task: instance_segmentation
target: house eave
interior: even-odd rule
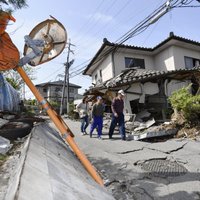
[[[200,77],[200,67],[194,67],[196,68],[188,69],[183,69],[168,71],[169,72],[163,71],[157,71],[150,73],[150,72],[143,76],[137,77],[132,76],[125,79],[123,79],[120,81],[115,81],[116,78],[120,76],[119,75],[106,81],[99,85],[97,85],[89,90],[93,91],[91,90],[97,90],[112,89],[121,87],[129,85],[140,82],[143,83],[150,81],[154,82],[159,80],[162,79],[168,78],[173,79],[182,80],[190,78],[194,75]],[[122,77],[125,76],[126,73],[127,75],[128,69],[126,72],[121,74]]]

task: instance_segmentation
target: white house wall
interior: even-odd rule
[[[200,55],[199,51],[196,51],[185,48],[180,47],[176,46],[174,46],[174,53],[175,61],[174,59],[175,63],[176,69],[185,68],[185,62],[184,57],[187,56],[185,57],[190,57],[198,59],[200,59]]]
[[[114,54],[115,71],[115,76],[121,73],[123,69],[124,70],[128,68],[125,68],[125,57],[135,58],[144,59],[145,61],[145,69],[154,69],[154,58],[152,56],[144,55],[145,54],[130,53],[118,52]]]
[[[132,113],[131,107],[130,105],[130,101],[132,101],[138,99],[140,103],[144,103],[145,99],[145,95],[147,94],[151,95],[159,93],[158,83],[147,82],[145,84],[137,83],[132,84],[130,88],[126,91],[125,105],[125,109],[129,112],[127,113]]]
[[[173,46],[168,48],[167,48],[155,55],[154,60],[155,58],[155,68],[154,68],[155,70],[164,71],[174,70],[175,69],[174,56],[174,48]]]
[[[96,83],[95,80],[95,76],[97,73],[97,80],[100,79],[100,70],[102,70],[102,80],[103,82],[113,77],[113,73],[112,64],[111,56],[108,56],[108,57],[103,60],[103,61],[98,67],[92,74],[92,83]]]
[[[170,80],[172,81],[165,80],[164,86],[165,88],[165,94],[167,97],[171,96],[173,92],[178,90],[189,85],[191,82],[192,81],[187,80],[183,81],[175,80]]]

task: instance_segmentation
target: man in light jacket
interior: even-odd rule
[[[82,135],[83,135],[87,134],[86,129],[88,127],[89,123],[89,119],[88,115],[89,111],[88,98],[87,96],[83,98],[82,102],[77,105],[76,108],[79,114],[81,121],[81,129]]]

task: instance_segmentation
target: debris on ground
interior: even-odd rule
[[[10,121],[0,118],[0,129],[2,127]]]
[[[159,137],[157,138],[168,136],[172,136],[176,134],[178,130],[178,129],[172,126],[167,125],[163,124],[162,124],[158,126],[152,126],[144,130],[140,131],[134,131],[132,132],[133,140],[141,140],[149,138],[154,138]]]
[[[5,138],[0,136],[0,154],[6,154],[12,146],[13,145],[11,145],[9,140]]]

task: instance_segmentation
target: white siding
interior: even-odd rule
[[[100,82],[96,83],[95,78],[96,73],[97,75],[97,80],[100,79],[100,69],[102,73],[102,82],[103,82],[120,74],[123,70],[128,69],[126,68],[125,67],[125,57],[134,58],[144,59],[145,65],[145,69],[148,70],[152,69],[153,70],[165,71],[176,70],[181,68],[185,69],[185,62],[184,58],[185,56],[198,59],[200,60],[200,55],[199,51],[191,50],[190,50],[188,46],[183,47],[172,45],[167,47],[167,45],[166,44],[165,49],[158,51],[160,49],[158,49],[153,52],[146,51],[142,50],[130,49],[120,49],[115,52],[104,59],[97,67],[92,74],[92,82],[95,84],[99,84]],[[111,59],[113,55],[114,59]]]
[[[198,51],[196,51],[188,49],[175,46],[174,49],[174,53],[175,63],[176,69],[180,69],[181,68],[185,69],[185,63],[184,58],[185,56],[194,58],[199,59],[200,59],[200,52]]]
[[[95,80],[95,76],[97,73],[97,79],[101,78],[100,77],[100,70],[102,70],[102,80],[103,82],[113,77],[112,65],[111,56],[108,56],[98,67],[92,74],[92,83],[96,83]]]
[[[163,71],[173,70],[175,69],[174,56],[174,47],[170,47],[158,53],[155,57],[155,68],[153,69]]]

